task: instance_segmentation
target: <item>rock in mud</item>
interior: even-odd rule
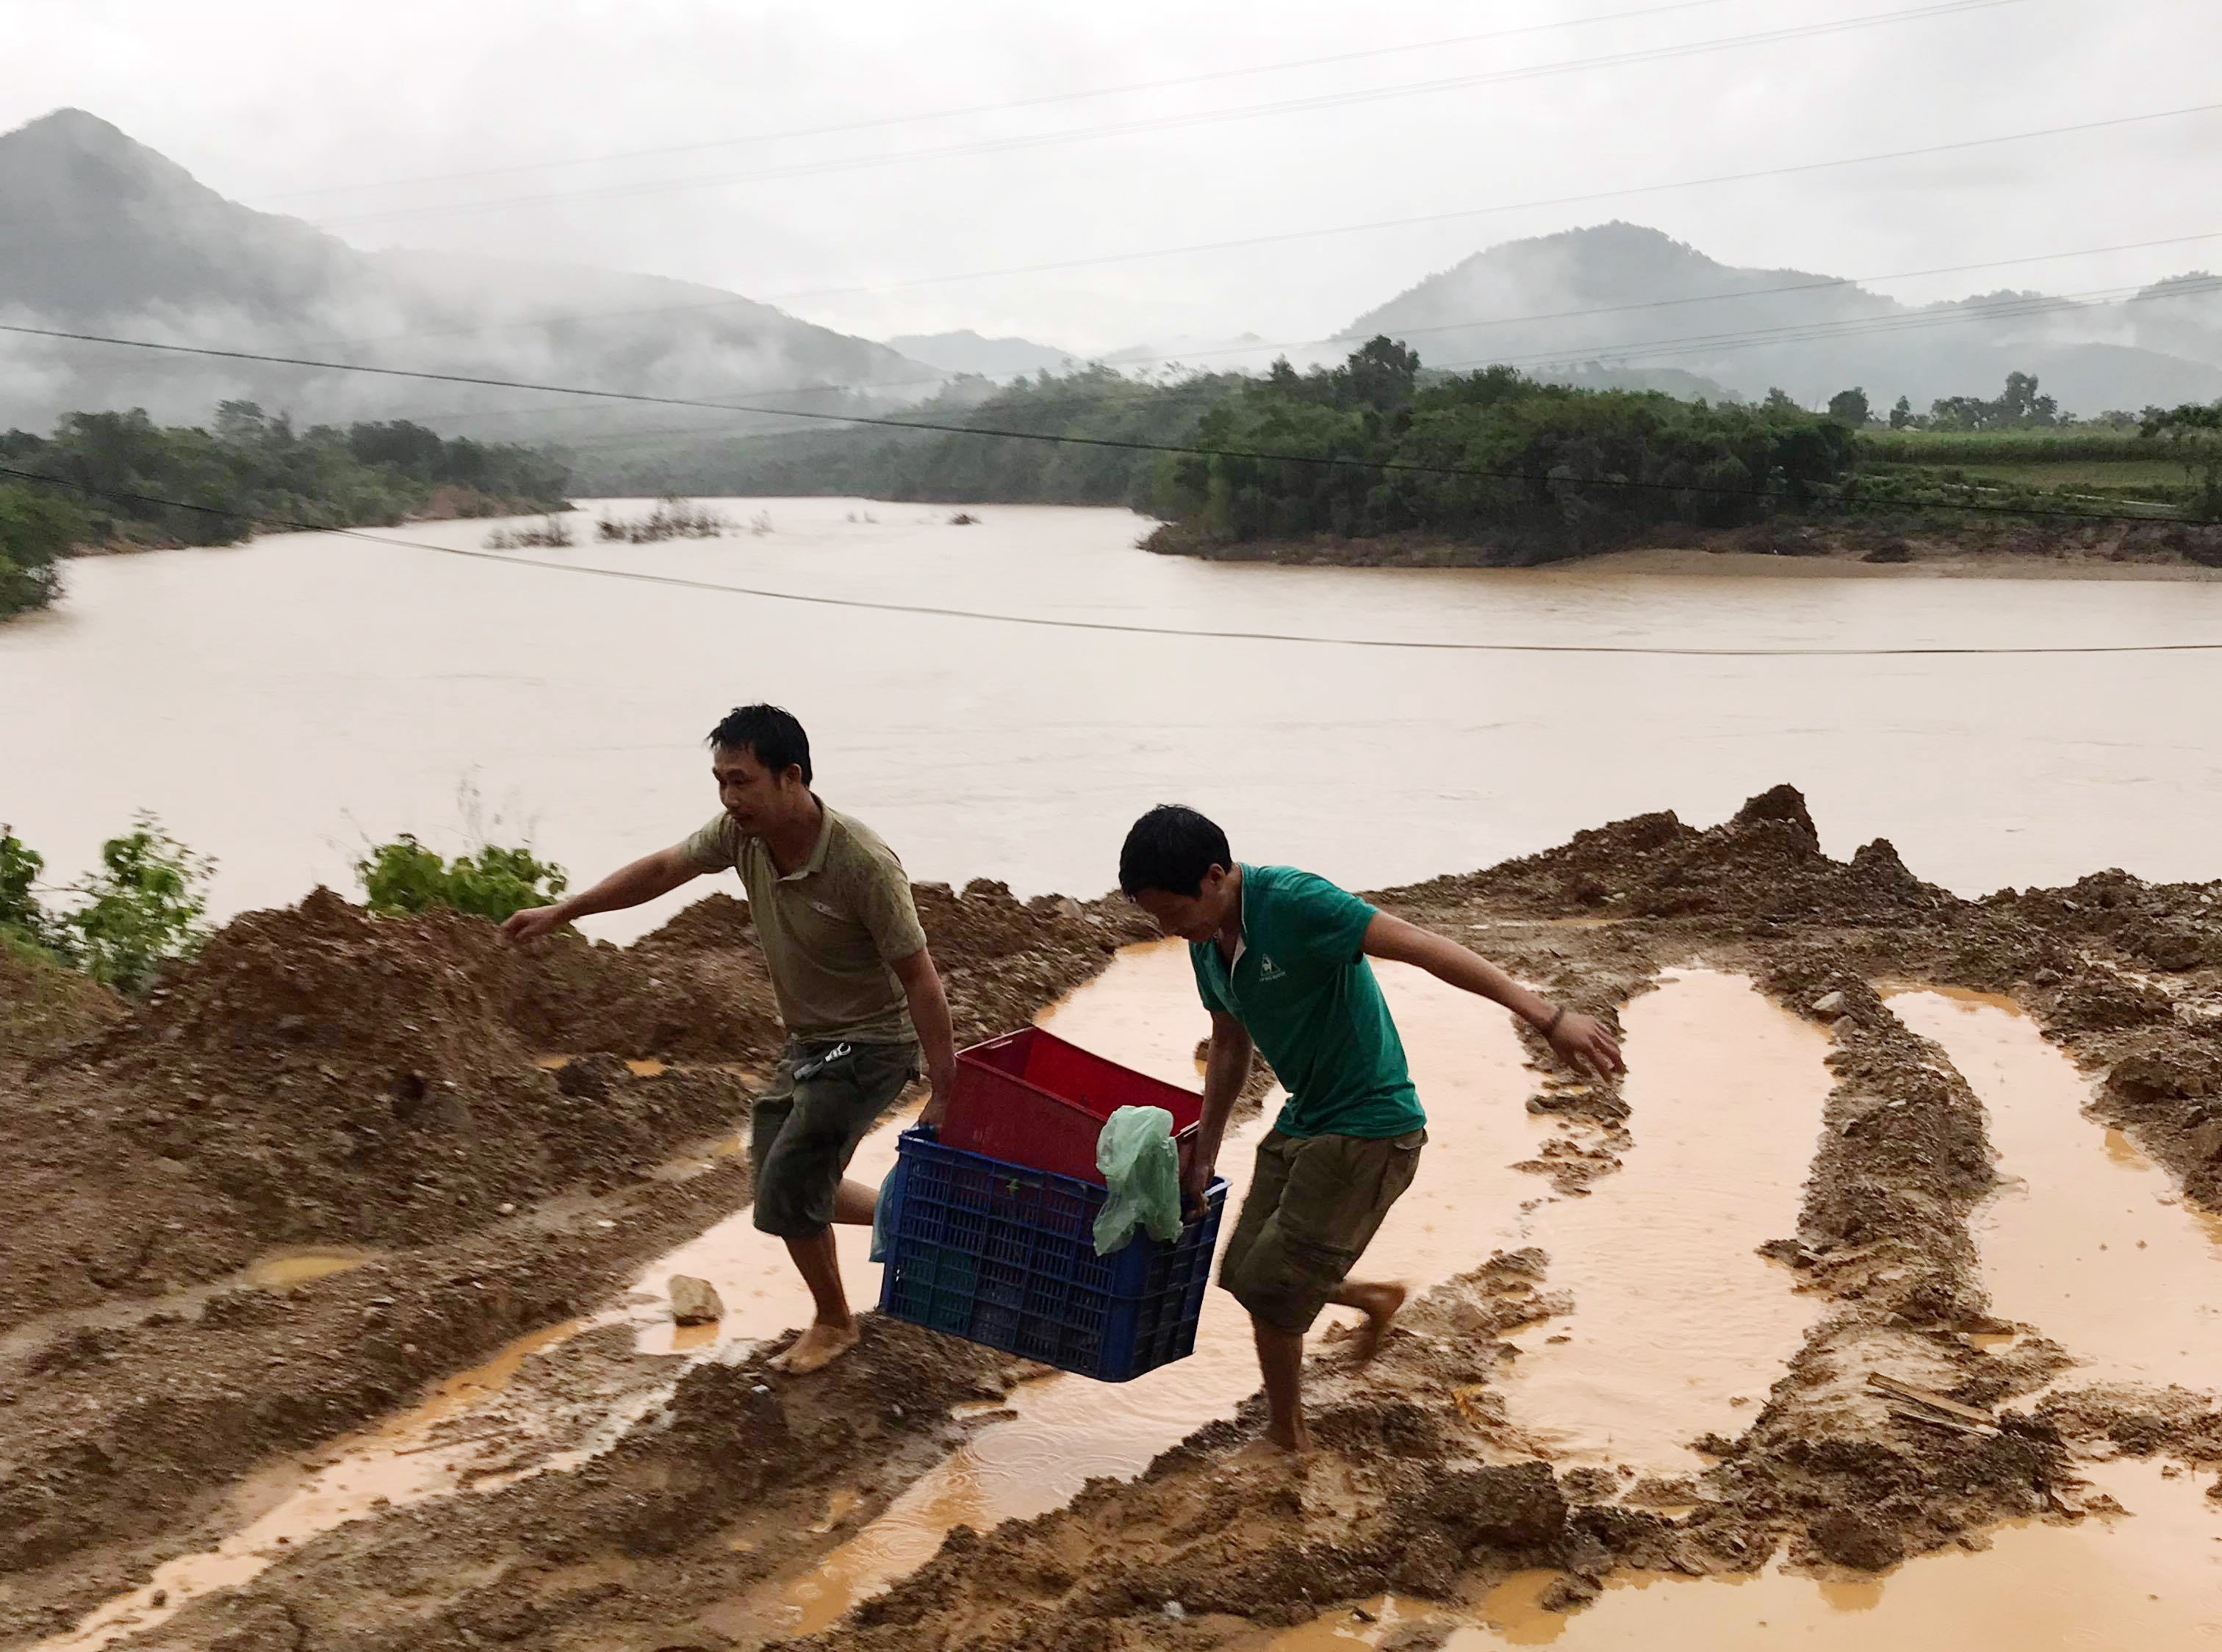
[[[722,1317],[723,1305],[719,1293],[708,1281],[693,1276],[674,1275],[668,1283],[674,1322],[681,1325],[692,1325],[718,1322]]]
[[[1815,1549],[1829,1560],[1845,1566],[1868,1571],[1882,1570],[1904,1558],[1904,1541],[1894,1532],[1863,1513],[1843,1510],[1810,1526],[1808,1534]]]

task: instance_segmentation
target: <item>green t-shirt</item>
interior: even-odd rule
[[[1241,941],[1231,966],[1214,940],[1189,945],[1199,993],[1207,1008],[1229,1014],[1243,1025],[1290,1095],[1276,1127],[1289,1136],[1340,1134],[1369,1139],[1397,1137],[1424,1128],[1425,1115],[1410,1078],[1401,1040],[1361,945],[1376,908],[1322,878],[1290,867],[1243,865],[1241,871]]]
[[[894,854],[869,828],[821,803],[824,821],[806,864],[782,876],[763,840],[744,834],[731,817],[720,812],[682,845],[687,862],[703,873],[734,870],[741,875],[782,1021],[788,1033],[812,1040],[843,1040],[859,1044],[897,1044],[916,1040],[905,991],[890,966],[926,946],[907,875]]]

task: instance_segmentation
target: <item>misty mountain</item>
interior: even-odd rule
[[[1000,381],[1045,371],[1061,373],[1083,363],[1084,359],[1074,352],[1015,336],[986,337],[970,329],[936,334],[898,336],[886,341],[888,347],[907,357],[955,374],[970,374]]]
[[[1915,307],[1843,279],[1809,271],[1729,267],[1654,229],[1619,222],[1497,245],[1428,278],[1353,322],[1341,336],[1355,341],[1384,332],[1409,344],[1428,366],[1464,369],[1503,361],[1541,377],[1597,383],[1673,369],[1754,399],[1777,385],[1809,406],[1854,384],[1865,386],[1872,405],[1884,408],[1902,393],[1921,410],[1941,396],[1994,393],[2010,369],[2035,373],[2063,407],[2081,414],[2222,397],[2222,282],[2196,275],[2160,283],[2125,303],[2088,303],[2035,292],[1998,292]]]
[[[254,210],[218,195],[176,164],[91,114],[65,109],[0,137],[0,321],[257,352],[826,411],[924,397],[950,376],[947,370],[708,286],[598,269],[431,252],[367,253],[298,220]],[[220,399],[253,399],[308,422],[401,416],[502,439],[531,441],[614,428],[720,421],[719,416],[493,388],[267,366],[0,335],[0,424],[44,429],[63,411],[143,405],[161,420],[203,422]],[[876,386],[863,397],[825,386]]]

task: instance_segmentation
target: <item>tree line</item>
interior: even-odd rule
[[[160,427],[142,411],[68,414],[48,437],[15,429],[0,435],[0,465],[44,479],[46,483],[0,480],[0,617],[47,605],[59,593],[60,561],[79,546],[120,549],[233,543],[273,519],[342,527],[393,524],[416,514],[499,515],[568,508],[568,468],[546,450],[443,436],[406,420],[295,429],[291,420],[247,401],[222,403],[210,427]]]

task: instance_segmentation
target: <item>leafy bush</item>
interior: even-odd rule
[[[0,825],[0,939],[12,938],[28,945],[52,950],[51,921],[35,895],[35,886],[44,868],[44,858],[13,835],[10,828]]]
[[[420,913],[438,906],[501,921],[520,909],[550,903],[568,888],[568,876],[559,866],[537,859],[528,850],[486,845],[474,855],[461,855],[449,862],[405,832],[395,841],[375,846],[355,867],[371,910],[387,913]]]
[[[133,831],[103,845],[100,871],[71,887],[82,902],[48,926],[56,952],[94,979],[128,994],[141,995],[151,988],[165,963],[198,952],[206,935],[198,925],[207,906],[204,886],[214,869],[214,859],[193,852],[163,830],[151,813],[135,816]]]
[[[50,605],[60,590],[59,563],[85,531],[86,524],[66,499],[43,488],[0,486],[0,618]]]

